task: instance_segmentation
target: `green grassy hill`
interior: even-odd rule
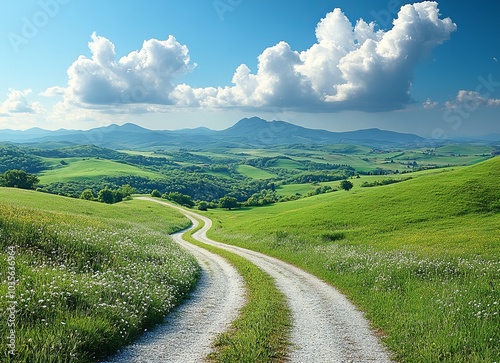
[[[65,159],[66,165],[60,165],[60,167],[42,172],[39,177],[41,184],[49,184],[57,182],[63,182],[75,180],[87,180],[105,177],[124,176],[130,175],[154,178],[159,176],[158,174],[133,166],[109,160],[89,158],[91,159],[73,158]]]
[[[214,238],[261,251],[289,261],[306,269],[337,286],[365,311],[400,362],[477,362],[496,361],[500,355],[499,347],[500,259],[500,158],[495,158],[482,163],[452,171],[426,175],[397,184],[371,188],[361,188],[348,192],[337,192],[261,208],[229,212],[215,211],[210,214],[216,221],[216,230],[211,233]]]
[[[271,179],[276,177],[276,175],[262,169],[248,165],[239,165],[236,167],[236,171],[241,174],[247,177],[254,179]]]
[[[476,145],[463,145],[458,144],[454,145],[448,145],[436,148],[435,152],[439,154],[445,154],[466,155],[489,155],[492,150],[492,146]]]
[[[0,341],[0,362],[40,362],[75,363],[94,362],[130,342],[146,328],[162,321],[164,316],[183,299],[195,284],[199,271],[196,261],[177,245],[169,240],[166,233],[186,228],[190,222],[177,212],[152,203],[134,200],[110,205],[15,189],[0,188],[0,264],[1,268],[0,311],[7,312],[15,323],[15,356],[9,355],[8,338]],[[10,329],[5,322],[0,327],[0,336],[9,337]],[[17,279],[17,285],[9,287],[9,278]],[[8,311],[16,302],[14,315]]]

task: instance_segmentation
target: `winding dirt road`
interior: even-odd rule
[[[195,256],[202,269],[202,276],[190,298],[168,316],[163,323],[155,329],[145,334],[137,341],[131,345],[124,348],[122,352],[102,363],[180,363],[203,362],[205,357],[211,352],[211,346],[216,336],[228,329],[233,320],[237,318],[240,310],[245,302],[245,290],[243,280],[234,267],[221,257],[206,250],[186,242],[181,238],[184,231],[170,236],[178,243]],[[192,229],[198,225],[198,221],[191,218],[193,222]]]
[[[145,197],[144,199],[164,204],[179,210],[195,223],[197,218],[204,221],[205,226],[193,235],[197,240],[235,253],[249,260],[274,278],[279,289],[286,295],[293,317],[292,343],[294,347],[290,356],[290,362],[310,363],[319,362],[323,363],[348,362],[358,363],[367,362],[375,362],[380,363],[391,362],[388,352],[383,348],[361,312],[354,307],[346,298],[330,285],[310,274],[300,269],[282,261],[250,250],[228,245],[210,240],[206,234],[212,225],[212,221],[206,217],[164,202]],[[226,300],[230,295],[225,295]]]

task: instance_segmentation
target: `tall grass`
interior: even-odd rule
[[[216,211],[210,212],[216,222],[211,237],[272,255],[304,268],[336,286],[364,311],[399,362],[500,362],[500,234],[500,189],[498,182],[500,175],[500,157],[481,164],[456,171],[423,177],[403,183],[351,192],[339,192],[261,208],[233,212]]]
[[[0,309],[2,317],[9,316],[16,324],[11,327],[3,321],[0,326],[0,362],[44,363],[93,362],[113,352],[131,341],[146,329],[161,321],[166,314],[187,295],[196,282],[200,271],[196,261],[171,241],[165,233],[138,224],[80,215],[75,207],[74,214],[13,206],[5,202],[6,198],[4,194],[0,206],[0,266],[8,266],[10,261],[14,261],[14,268],[7,270],[2,267],[0,278]],[[15,290],[9,289],[9,275],[14,275],[16,279]],[[62,203],[59,197],[51,196],[55,204]],[[14,347],[8,346],[13,332]],[[36,193],[29,193],[30,198],[37,199]],[[89,209],[97,208],[89,202]],[[83,205],[81,201],[76,201],[76,205]],[[14,195],[23,193],[12,191]],[[15,311],[9,310],[14,305]]]

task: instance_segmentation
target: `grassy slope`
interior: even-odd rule
[[[498,183],[500,176],[500,157],[474,166],[377,188],[363,188],[349,193],[340,192],[249,210],[228,212],[216,211],[211,214],[217,227],[212,233],[212,238],[255,249],[285,259],[310,271],[337,286],[365,311],[376,326],[387,334],[385,341],[401,362],[472,362],[495,361],[500,353],[497,343],[500,339],[498,306],[499,302],[500,238],[500,190]]]
[[[412,179],[431,174],[438,174],[457,169],[462,167],[455,167],[453,168],[446,168],[432,169],[397,175],[396,174],[390,175],[364,175],[359,178],[351,178],[350,181],[354,184],[353,190],[360,189],[363,182],[372,183],[377,181],[381,181],[389,179],[393,179],[398,180],[410,178]],[[339,189],[340,181],[335,181],[333,182],[323,182],[316,185],[311,183],[299,184],[293,184],[281,185],[276,188],[278,195],[283,196],[293,195],[297,193],[304,195],[313,190],[318,186],[329,186],[335,189]]]
[[[450,154],[451,153],[455,154],[468,155],[480,155],[484,154],[489,155],[492,149],[492,146],[474,145],[462,145],[456,144],[458,145],[448,145],[436,148],[435,152],[439,154],[446,153]]]
[[[257,168],[249,165],[238,165],[236,169],[238,173],[239,173],[247,177],[254,179],[268,179],[276,177],[276,175],[262,169]]]
[[[130,201],[111,206],[103,204],[14,189],[0,188],[0,266],[7,266],[8,252],[12,247],[15,252],[15,275],[18,280],[15,290],[16,312],[16,357],[8,357],[5,338],[0,343],[0,362],[62,362],[92,362],[129,342],[145,328],[160,321],[186,294],[194,285],[198,272],[196,262],[175,244],[166,239],[165,233],[185,228],[190,222],[177,212],[142,201]],[[0,311],[5,312],[12,298],[7,299],[6,269],[1,268]],[[8,337],[7,324],[0,324],[0,335]]]
[[[119,176],[134,175],[154,178],[158,176],[156,173],[146,171],[137,167],[116,162],[108,160],[98,159],[80,159],[77,158],[68,160],[68,165],[63,167],[46,171],[39,176],[41,184],[49,184],[57,182],[65,182],[71,180],[76,180],[98,178],[106,176]]]
[[[173,211],[171,212],[152,203],[146,201],[136,200],[125,201],[112,205],[59,196],[31,191],[7,188],[0,188],[0,204],[4,204],[19,207],[24,207],[36,209],[41,211],[56,212],[73,216],[88,216],[102,220],[105,219],[119,223],[142,225],[160,232],[164,232],[169,234],[183,229],[189,226],[189,221],[180,213]]]

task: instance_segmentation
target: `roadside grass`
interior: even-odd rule
[[[65,160],[69,163],[64,166],[42,172],[39,176],[40,182],[42,184],[49,184],[57,182],[64,182],[72,180],[82,180],[114,176],[126,176],[131,175],[154,178],[159,176],[157,173],[152,172],[133,166],[109,160],[92,158],[73,158]]]
[[[185,229],[190,225],[190,221],[181,214],[175,211],[166,211],[161,207],[149,202],[136,199],[124,201],[112,205],[101,203],[91,202],[84,200],[25,190],[8,188],[0,188],[0,204],[18,207],[24,207],[36,209],[42,211],[63,213],[70,218],[74,216],[86,216],[97,218],[102,221],[108,221],[114,224],[118,224],[122,223],[126,226],[136,225],[143,226],[156,231],[170,234]]]
[[[194,286],[199,276],[199,267],[194,259],[167,237],[164,230],[178,230],[180,226],[189,226],[189,221],[176,212],[134,201],[116,208],[95,203],[66,198],[19,190],[0,188],[0,305],[1,316],[10,316],[15,322],[15,355],[10,355],[7,347],[10,328],[6,323],[0,324],[0,362],[45,363],[90,363],[113,353],[119,348],[129,343],[146,329],[162,321],[165,315],[185,297]],[[148,211],[150,217],[154,215],[162,216],[161,221],[147,221],[145,216],[131,224],[128,219]],[[8,287],[8,276],[15,276],[16,282],[14,291]],[[14,269],[7,270],[9,259],[14,261]],[[15,305],[15,315],[7,309]],[[169,224],[169,216],[173,216],[173,223]],[[21,206],[27,200],[29,206]]]
[[[393,351],[398,362],[499,362],[500,352],[500,231],[500,157],[485,162],[453,171],[419,177],[402,183],[372,188],[362,188],[349,192],[337,192],[275,205],[244,210],[226,211],[218,210],[207,212],[214,222],[214,227],[209,233],[212,238],[262,252],[290,262],[324,279],[337,287],[362,309],[383,338],[384,343]]]
[[[203,221],[198,220],[199,225],[183,237],[189,242],[206,249],[227,259],[238,271],[242,276],[245,282],[247,290],[247,301],[241,312],[240,316],[235,320],[228,331],[218,336],[214,346],[216,350],[208,357],[210,362],[232,363],[237,362],[245,363],[284,362],[288,354],[289,340],[292,322],[291,313],[287,304],[286,298],[277,288],[272,278],[246,259],[228,251],[196,241],[191,235],[203,227]]]

